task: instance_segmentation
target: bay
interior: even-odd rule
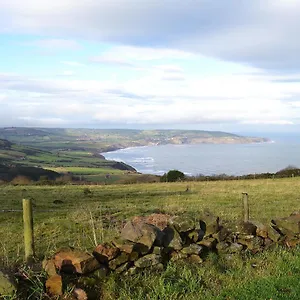
[[[172,169],[176,169],[181,171],[188,175],[197,175],[201,174],[206,175],[226,174],[231,175],[241,175],[270,172],[276,172],[290,165],[300,167],[300,138],[295,136],[281,137],[276,136],[270,143],[244,144],[208,144],[186,145],[171,145],[149,146],[129,148],[119,150],[111,152],[103,153],[106,159],[126,162],[133,167],[139,172],[149,174],[156,174],[160,175]]]

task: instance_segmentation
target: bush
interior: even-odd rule
[[[170,170],[169,172],[164,174],[161,178],[161,181],[164,182],[173,182],[180,181],[185,179],[185,176],[183,172],[176,170]]]

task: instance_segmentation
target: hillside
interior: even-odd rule
[[[135,169],[123,163],[106,160],[103,156],[96,153],[85,151],[78,151],[64,150],[58,151],[42,150],[32,146],[20,145],[0,138],[0,180],[6,181],[10,181],[18,176],[25,176],[32,180],[38,180],[41,176],[45,176],[50,179],[55,179],[60,175],[53,171],[70,176],[77,176],[78,179],[91,181],[98,180],[102,180],[104,181],[107,174],[114,175],[114,177],[119,178],[124,172],[135,172]]]
[[[67,149],[72,150],[105,152],[128,147],[152,145],[175,144],[221,143],[252,143],[267,142],[269,139],[252,137],[246,137],[224,132],[216,131],[184,130],[139,130],[105,129],[63,129],[59,128],[55,129],[51,128],[4,128],[0,129],[0,138],[21,144],[35,147],[46,150],[54,150]]]

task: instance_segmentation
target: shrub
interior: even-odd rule
[[[176,170],[170,170],[169,172],[164,174],[161,178],[161,181],[164,182],[173,182],[180,181],[185,179],[185,176],[183,172]]]

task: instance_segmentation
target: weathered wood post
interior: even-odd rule
[[[248,197],[248,193],[244,192],[243,194],[242,192],[243,208],[243,212],[244,222],[248,222],[249,220],[249,208]]]
[[[32,203],[31,199],[23,199],[22,203],[23,205],[23,212],[24,232],[24,237],[25,255],[25,259],[27,263],[28,263],[32,262],[34,255],[34,246],[33,225]]]

